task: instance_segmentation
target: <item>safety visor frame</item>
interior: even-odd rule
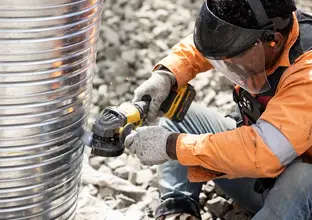
[[[253,94],[258,94],[267,91],[271,88],[267,78],[265,64],[265,52],[262,41],[258,41],[245,52],[233,57],[225,59],[219,60],[208,59],[212,66],[213,66],[221,72],[230,80],[235,84]]]

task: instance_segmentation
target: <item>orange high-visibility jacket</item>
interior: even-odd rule
[[[275,94],[268,104],[265,111],[258,120],[256,124],[240,127],[233,130],[215,134],[194,135],[190,134],[180,134],[176,146],[178,161],[183,165],[188,166],[188,177],[190,181],[199,182],[221,177],[232,178],[249,177],[253,178],[272,177],[278,176],[292,160],[300,156],[312,162],[312,47],[301,55],[291,64],[289,58],[291,49],[300,37],[307,38],[312,42],[312,30],[311,26],[305,31],[301,31],[296,13],[293,14],[294,22],[293,27],[281,56],[276,65],[267,74],[271,74],[279,67],[287,67],[278,84]],[[195,77],[197,73],[204,72],[213,67],[195,48],[192,34],[172,48],[172,52],[157,64],[167,67],[175,76],[180,87]],[[215,172],[225,174],[216,176]]]

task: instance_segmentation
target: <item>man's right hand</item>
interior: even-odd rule
[[[159,113],[161,105],[168,96],[172,87],[176,82],[176,80],[174,76],[171,72],[164,70],[157,70],[153,72],[151,77],[141,85],[134,91],[134,97],[133,102],[141,101],[143,97],[143,96],[148,95],[151,97],[151,101],[148,112],[147,116],[147,120],[150,121],[154,121],[157,117]]]

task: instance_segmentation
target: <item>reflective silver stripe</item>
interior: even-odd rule
[[[263,120],[258,120],[256,124],[252,125],[252,126],[258,133],[262,138],[264,142],[271,150],[276,156],[279,160],[282,165],[284,166],[290,164],[293,160],[297,158],[298,156],[292,145],[284,135],[275,127],[271,124]]]

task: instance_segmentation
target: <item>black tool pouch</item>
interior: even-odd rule
[[[257,179],[257,180],[254,185],[254,191],[258,193],[259,194],[263,194],[265,190],[266,190],[273,187],[276,181],[276,178],[261,178]]]

